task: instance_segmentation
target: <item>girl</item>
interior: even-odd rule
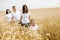
[[[28,12],[28,8],[27,5],[23,5],[22,9],[21,18],[21,22],[20,22],[22,26],[28,27],[30,22],[30,15],[32,15]]]
[[[30,23],[29,30],[32,31],[32,35],[37,36],[39,36],[38,31],[37,33],[38,27],[38,25],[36,24],[34,19],[31,19]]]
[[[6,9],[6,17],[8,22],[10,22],[12,19],[12,14],[10,10],[8,9]]]
[[[36,24],[34,19],[31,19],[30,24],[30,29],[36,31],[37,31],[38,27],[38,25]]]

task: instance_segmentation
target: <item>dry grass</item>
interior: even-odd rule
[[[36,20],[36,24],[37,23],[39,27],[38,32],[39,35],[34,36],[32,31],[30,32],[29,33],[29,29],[25,27],[21,27],[20,25],[15,22],[13,22],[7,23],[5,16],[5,13],[4,15],[5,12],[0,12],[0,40],[60,40],[60,8],[55,8],[51,9],[42,9],[30,10],[32,14],[32,17]]]

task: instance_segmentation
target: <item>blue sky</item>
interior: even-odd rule
[[[17,8],[17,9],[21,10],[23,4],[28,4],[26,5],[30,8],[29,9],[42,8],[49,8],[56,7],[60,7],[60,0],[0,0],[0,10],[6,10],[4,9],[11,8],[14,4]]]

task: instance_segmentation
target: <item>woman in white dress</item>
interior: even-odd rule
[[[21,18],[20,20],[21,22],[20,21],[21,25],[22,26],[28,27],[30,22],[30,17],[31,15],[29,11],[28,13],[28,9],[27,5],[23,5],[22,9]]]

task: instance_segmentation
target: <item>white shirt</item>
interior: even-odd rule
[[[14,12],[12,12],[12,16],[15,21],[20,20],[20,12],[18,11]]]
[[[37,31],[38,27],[38,25],[36,23],[35,26],[30,26],[30,30]]]
[[[11,21],[12,17],[12,13],[8,13],[10,14],[6,14],[6,17],[8,22]]]
[[[28,13],[23,13],[25,14],[21,13],[22,21],[23,24],[28,23],[30,23],[29,16],[32,14]]]

